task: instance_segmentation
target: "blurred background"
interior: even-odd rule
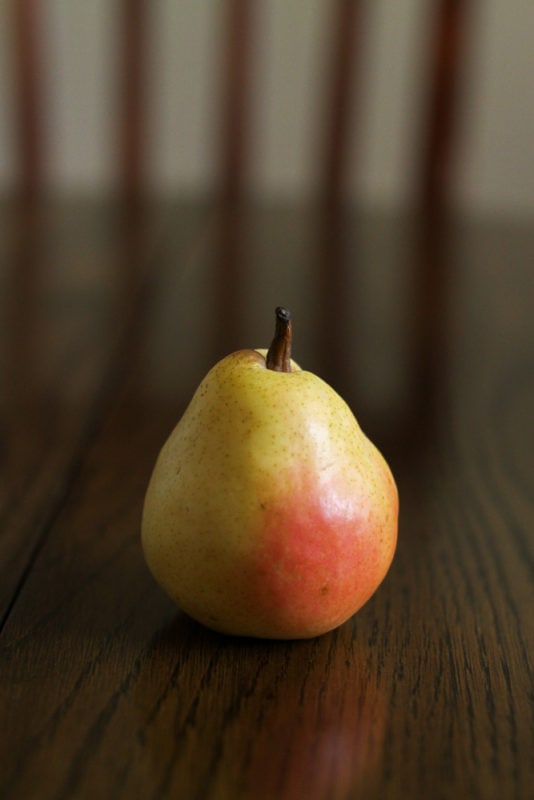
[[[75,342],[67,328],[85,318],[89,330],[108,328],[103,340],[120,340],[118,320],[137,328],[141,309],[147,311],[145,388],[176,406],[176,393],[188,397],[210,364],[235,348],[268,345],[276,304],[291,308],[296,324],[295,358],[333,384],[381,438],[396,420],[396,435],[409,438],[423,419],[436,418],[437,403],[452,408],[451,390],[478,371],[477,386],[497,375],[496,356],[529,317],[531,269],[534,258],[534,151],[533,54],[534,4],[528,0],[305,0],[0,0],[0,193],[4,236],[5,330],[20,332],[26,355],[11,362],[30,363],[30,348],[42,354],[31,363],[49,366],[44,331],[56,330],[58,342]],[[94,331],[86,345],[96,350]]]
[[[228,176],[229,162],[237,159],[247,193],[254,197],[296,202],[314,195],[322,184],[328,141],[332,99],[338,92],[338,148],[343,148],[342,189],[349,201],[378,209],[395,209],[415,199],[419,190],[417,164],[427,137],[429,105],[435,64],[434,33],[440,8],[460,17],[454,40],[454,155],[447,180],[451,203],[464,214],[529,219],[534,211],[533,3],[529,0],[470,0],[442,3],[431,0],[374,0],[370,2],[319,0],[280,0],[232,2],[221,0],[91,0],[0,1],[0,193],[9,193],[28,169],[52,192],[98,194],[114,192],[124,179],[125,147],[130,149],[130,182],[142,178],[145,190],[158,196],[181,194],[208,196]],[[234,121],[229,120],[228,97],[234,97]]]

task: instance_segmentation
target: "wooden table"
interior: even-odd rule
[[[1,482],[0,487],[0,796],[5,800],[92,798],[214,798],[221,799],[458,798],[508,800],[534,798],[533,578],[534,574],[534,232],[525,225],[471,221],[419,225],[412,219],[267,206],[215,214],[205,203],[177,202],[125,215],[106,203],[49,203],[40,211],[1,206],[0,257]],[[342,628],[315,640],[280,642],[226,638],[203,629],[176,610],[148,574],[140,550],[139,525],[144,492],[157,452],[209,366],[231,349],[269,344],[275,304],[293,309],[295,358],[338,388],[393,467],[401,497],[399,544],[393,567],[373,599]]]

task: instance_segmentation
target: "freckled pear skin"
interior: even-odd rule
[[[199,386],[183,416],[161,450],[147,490],[142,521],[142,543],[147,563],[157,581],[182,610],[208,627],[229,634],[268,638],[309,638],[334,629],[355,613],[372,595],[385,576],[393,558],[397,538],[398,494],[391,472],[378,450],[363,434],[349,407],[335,391],[314,374],[302,370],[290,358],[290,326],[288,313],[278,308],[277,334],[269,351],[244,350],[231,354],[215,365]]]

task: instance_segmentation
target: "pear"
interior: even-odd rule
[[[313,373],[301,369],[291,358],[291,319],[287,309],[276,308],[276,334],[268,351],[251,349],[234,352],[217,363],[200,384],[187,409],[160,452],[147,489],[142,518],[142,544],[147,563],[155,579],[182,610],[207,627],[232,635],[285,639],[313,637],[328,632],[346,621],[369,599],[384,578],[393,559],[397,539],[398,495],[394,479],[382,455],[363,433],[347,404],[331,387]]]

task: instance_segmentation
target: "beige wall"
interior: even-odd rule
[[[529,0],[473,0],[469,23],[472,33],[465,71],[460,143],[454,191],[459,206],[473,212],[527,215],[534,212],[534,49],[531,43],[534,26],[534,2]],[[321,112],[320,95],[330,0],[259,0],[253,109],[254,155],[251,183],[254,190],[267,195],[303,196],[315,186]],[[50,181],[61,190],[105,190],[113,184],[115,165],[113,142],[117,106],[114,76],[117,0],[42,0],[41,7],[45,18],[47,122]],[[150,174],[155,189],[204,191],[214,180],[218,85],[223,3],[218,0],[152,0],[150,83]],[[349,175],[350,193],[355,199],[390,208],[411,195],[410,168],[417,151],[418,110],[424,79],[424,35],[432,0],[374,0],[369,3],[369,25],[362,57],[365,65]],[[0,187],[6,188],[13,176],[11,101],[10,33],[7,0],[0,1]]]

